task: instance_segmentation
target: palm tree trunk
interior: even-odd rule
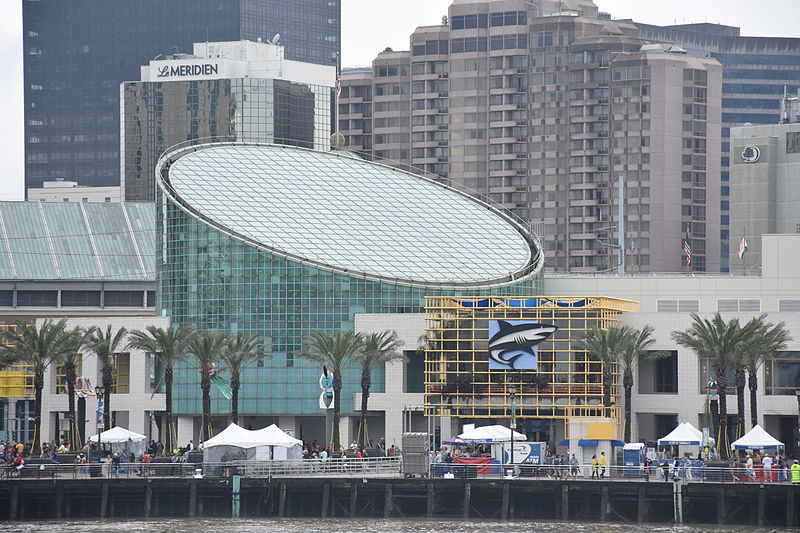
[[[746,374],[744,368],[737,368],[735,374],[735,386],[737,398],[737,422],[736,435],[738,439],[744,435],[745,423],[745,397]]]
[[[612,373],[610,366],[610,363],[603,363],[603,405],[605,408],[608,417],[611,417],[611,403]]]
[[[369,369],[362,369],[361,381],[362,395],[361,399],[360,422],[358,437],[358,444],[363,447],[366,447],[368,443],[367,430],[367,418],[368,402],[371,384],[371,377]]]
[[[231,377],[231,421],[236,424],[238,424],[239,418],[239,400],[240,378],[239,373],[234,373]]]
[[[727,377],[724,368],[717,371],[716,381],[718,385],[719,402],[718,433],[716,447],[721,459],[726,461],[729,457],[729,448],[727,410]]]
[[[173,374],[173,367],[170,365],[166,365],[165,368],[164,378],[165,390],[165,404],[164,427],[166,435],[164,439],[165,444],[165,448],[168,452],[175,448],[172,439],[173,434],[172,421],[172,396]]]
[[[748,378],[750,394],[750,414],[752,427],[758,426],[758,406],[757,408],[758,401],[757,394],[758,386],[757,369],[751,369]]]
[[[36,369],[34,376],[35,403],[34,408],[34,440],[32,444],[31,454],[35,456],[41,454],[41,444],[42,440],[41,435],[41,423],[42,401],[42,396],[44,385],[44,369]]]
[[[67,387],[68,401],[68,415],[69,419],[68,444],[70,450],[77,450],[81,447],[78,441],[77,422],[75,403],[75,390],[76,372],[75,365],[71,362],[65,362],[63,366]]]
[[[210,433],[211,423],[211,414],[210,416],[211,406],[210,391],[211,385],[210,377],[204,367],[204,373],[201,379],[202,399],[202,419],[201,440],[206,440],[211,437]]]
[[[631,437],[632,427],[631,429],[632,411],[632,396],[633,378],[632,371],[628,368],[626,368],[624,374],[623,381],[625,400],[625,410],[624,415],[625,419],[624,434],[624,441],[627,443],[631,442]]]
[[[342,380],[340,371],[334,370],[333,389],[334,393],[333,420],[332,429],[333,433],[332,442],[332,448],[328,451],[331,453],[335,453],[341,448],[340,437],[340,399],[342,387]]]
[[[113,382],[113,367],[110,365],[105,365],[102,369],[102,377],[104,390],[105,390],[103,399],[104,403],[104,431],[111,429],[111,411],[110,402]]]

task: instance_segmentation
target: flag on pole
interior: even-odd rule
[[[748,250],[748,246],[745,235],[743,234],[741,238],[737,252],[740,259],[743,259],[745,254]]]
[[[341,78],[340,73],[341,72],[337,71],[336,78],[336,97],[339,98],[341,97],[342,91]]]
[[[635,253],[637,249],[634,242],[632,238],[629,238],[628,243],[628,249],[631,253]]]
[[[692,253],[691,246],[688,240],[689,239],[685,240],[684,241],[684,246],[683,253],[686,257],[686,262],[687,266],[691,266],[692,262]]]

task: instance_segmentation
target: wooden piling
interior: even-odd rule
[[[101,519],[106,519],[108,512],[109,488],[109,481],[103,481],[101,485],[101,493],[100,516]]]
[[[12,481],[10,502],[9,513],[9,517],[12,521],[18,519],[19,509],[19,488],[17,484]]]
[[[279,505],[278,515],[281,519],[285,516],[287,495],[287,485],[285,482],[281,482],[279,490]]]
[[[764,524],[765,517],[766,497],[766,491],[765,486],[761,485],[758,491],[757,516],[757,526],[762,527]]]
[[[464,487],[463,511],[463,515],[462,515],[464,519],[468,519],[470,515],[471,497],[471,483],[467,482]]]
[[[143,512],[145,518],[150,518],[152,513],[152,488],[150,480],[145,480],[145,489],[144,508]]]
[[[189,491],[189,517],[193,518],[197,516],[197,483],[191,480],[189,483],[190,486]]]
[[[566,521],[570,519],[569,502],[569,487],[566,483],[561,486],[561,519]]]
[[[428,482],[427,487],[427,517],[432,518],[434,514],[435,502],[435,495],[433,483]]]
[[[351,483],[350,498],[350,510],[349,514],[351,518],[355,517],[357,513],[358,489],[358,485],[355,481]]]
[[[56,484],[56,502],[55,507],[56,505],[55,513],[56,519],[62,519],[63,515],[64,497],[63,484]]]
[[[606,522],[607,518],[608,510],[609,495],[608,486],[603,486],[601,489],[600,512],[600,522]]]
[[[796,516],[795,501],[795,490],[788,490],[786,494],[786,507],[787,511],[786,520],[786,527],[795,527],[797,518]]]
[[[322,491],[322,495],[321,518],[327,518],[328,514],[328,510],[330,506],[330,483],[327,482],[323,484]]]
[[[726,516],[725,493],[724,487],[717,488],[717,524],[725,524]]]
[[[389,518],[392,512],[393,504],[392,484],[387,482],[385,490],[384,513],[384,518]]]
[[[648,516],[648,511],[646,497],[646,487],[638,487],[637,504],[637,522],[642,523],[646,521]]]
[[[501,520],[508,520],[509,508],[510,490],[509,483],[505,482],[502,485],[502,492],[501,515]]]

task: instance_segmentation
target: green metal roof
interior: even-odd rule
[[[153,203],[77,203],[9,202],[0,202],[0,280],[72,280],[155,281],[155,208]]]

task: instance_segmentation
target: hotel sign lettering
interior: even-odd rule
[[[156,76],[159,78],[196,76],[207,76],[219,74],[219,65],[211,62],[206,64],[187,64],[156,66]]]

